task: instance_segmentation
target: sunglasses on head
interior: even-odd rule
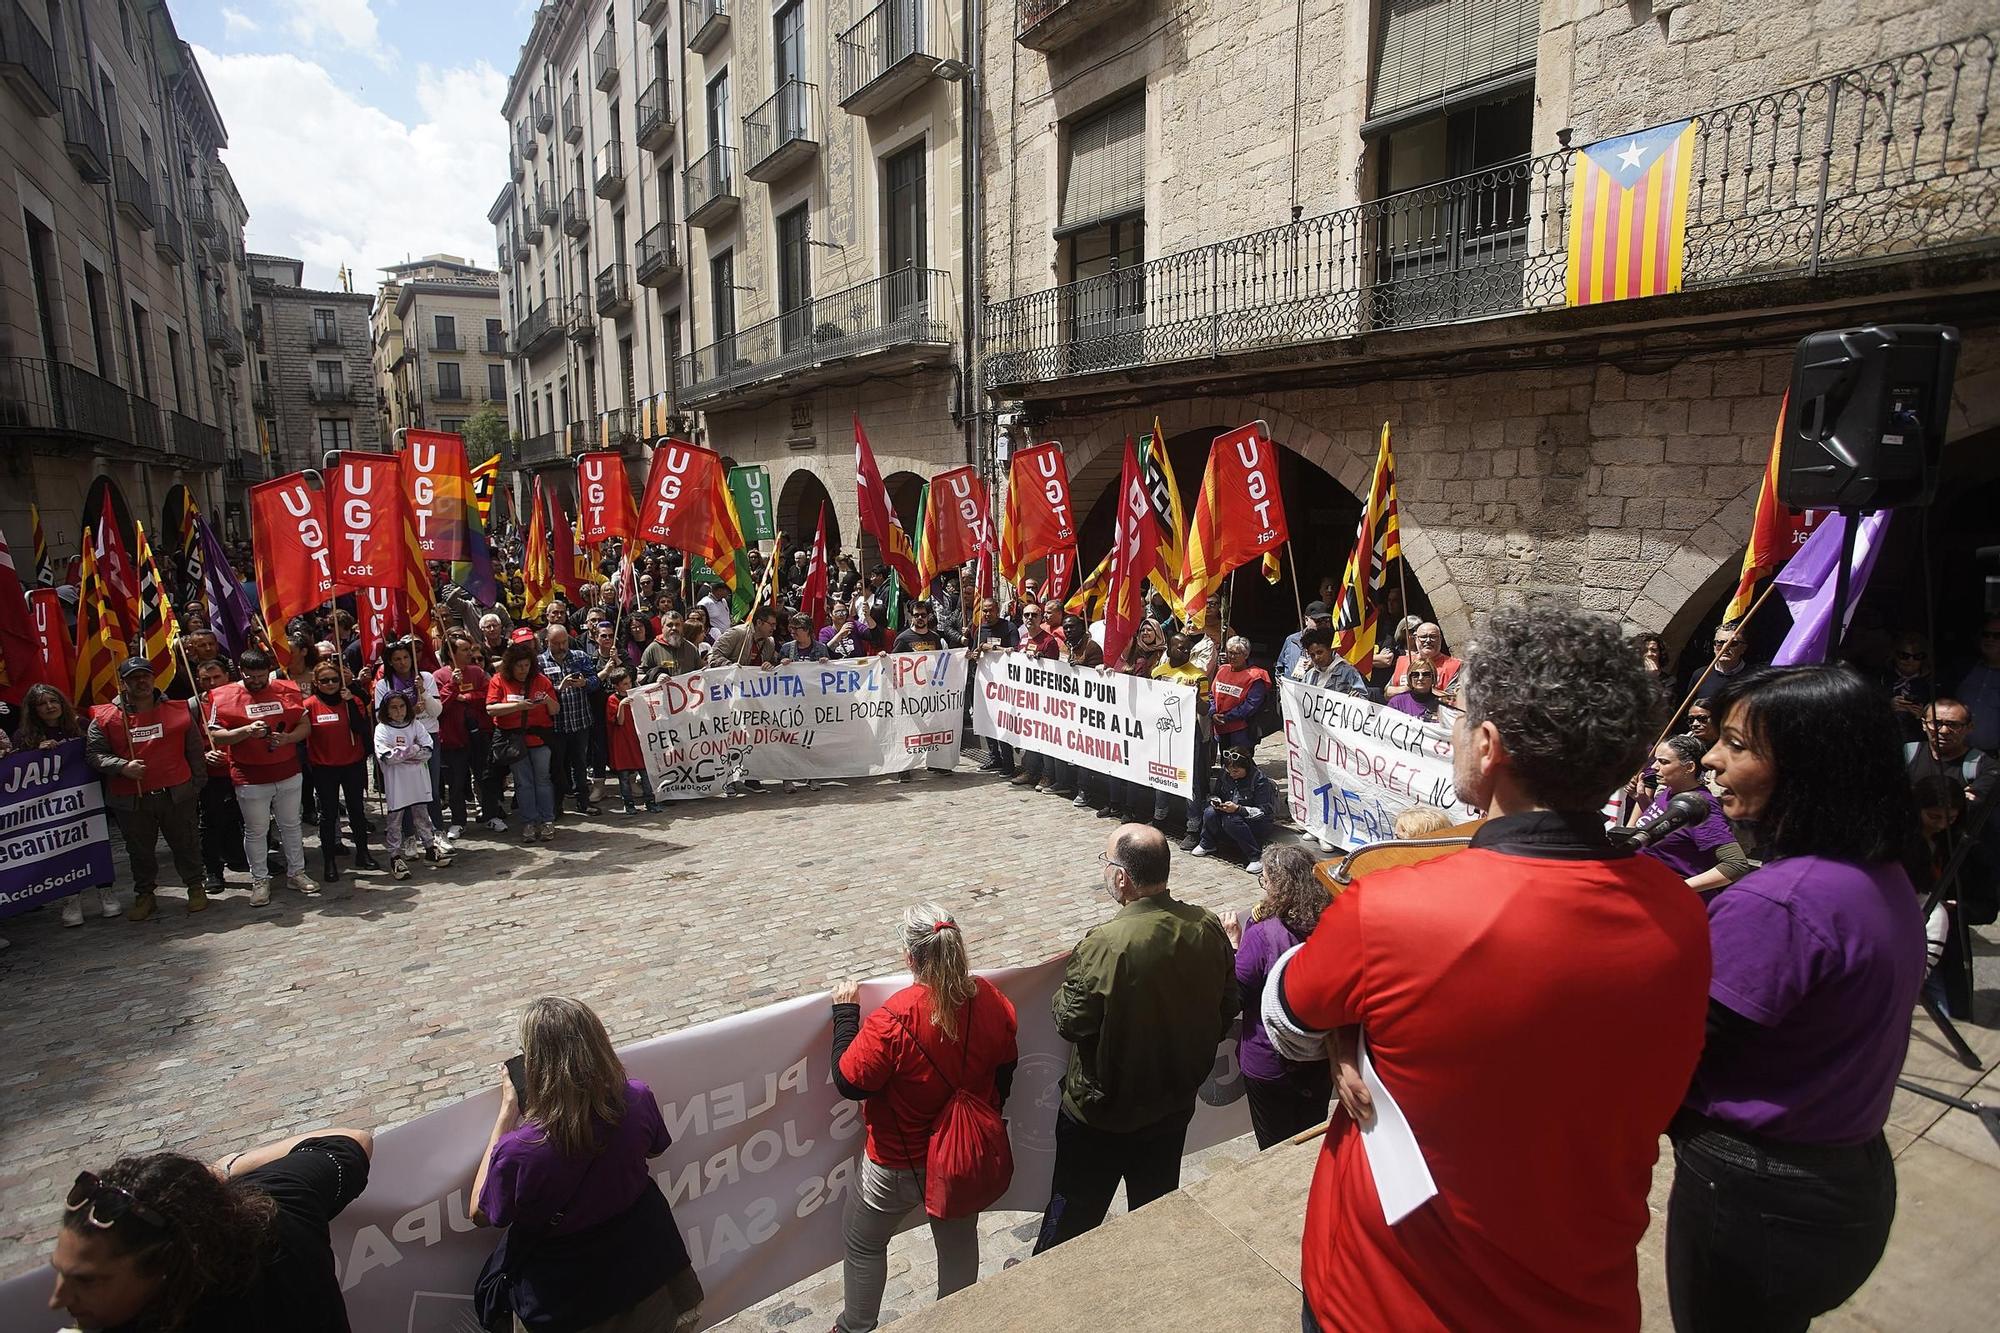
[[[70,1212],[84,1211],[86,1222],[99,1229],[109,1229],[128,1216],[155,1229],[166,1229],[165,1219],[156,1211],[139,1202],[129,1191],[102,1181],[94,1172],[82,1171],[76,1178],[67,1196],[66,1210]]]

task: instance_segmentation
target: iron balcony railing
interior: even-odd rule
[[[308,378],[305,389],[308,401],[320,405],[340,405],[361,401],[361,394],[364,386],[357,382],[351,382],[344,376],[328,378],[315,375]]]
[[[460,337],[455,330],[447,331],[433,328],[424,332],[424,345],[427,349],[435,352],[458,353],[464,351]]]
[[[670,85],[665,78],[655,78],[641,93],[636,102],[636,141],[641,149],[653,152],[671,151],[674,125]]]
[[[576,92],[570,92],[563,98],[561,114],[562,133],[565,141],[574,144],[581,140],[584,129],[580,111],[580,97]]]
[[[562,209],[562,228],[565,234],[573,238],[585,235],[590,228],[592,204],[590,198],[582,187],[578,186],[569,191],[564,197]]]
[[[615,29],[607,27],[595,45],[592,63],[596,88],[606,92],[617,84],[620,74]]]
[[[908,268],[834,294],[809,298],[792,310],[718,340],[681,359],[682,403],[695,403],[759,383],[795,375],[816,367],[898,347],[948,346],[952,338],[948,315],[951,287],[949,274],[939,270]]]
[[[514,457],[516,462],[523,465],[549,462],[562,456],[560,448],[560,433],[552,431],[519,438],[514,441]]]
[[[119,213],[140,229],[151,229],[154,224],[153,197],[152,187],[143,167],[123,154],[116,154],[113,159],[115,203]]]
[[[531,94],[531,104],[534,124],[537,131],[545,133],[551,130],[554,124],[553,101],[552,95],[546,90],[537,90]]]
[[[988,306],[984,370],[990,385],[1018,385],[1351,337],[1382,329],[1428,326],[1564,307],[1569,260],[1572,154],[1557,151]],[[1693,290],[1812,275],[1912,256],[2000,247],[2000,117],[1994,117],[1996,39],[1985,34],[1850,70],[1698,115],[1693,136],[1683,259],[1683,288]]]
[[[517,184],[521,183],[525,176],[525,162],[519,151],[518,146],[510,144],[509,158],[510,162],[510,173],[512,181]]]
[[[186,259],[186,240],[182,224],[170,198],[163,197],[156,205],[156,224],[153,237],[156,254],[171,264],[180,266]]]
[[[448,382],[441,378],[435,387],[432,396],[435,402],[469,402],[472,397],[462,379],[456,382]]]
[[[529,354],[535,351],[555,333],[560,332],[552,323],[552,314],[549,301],[543,300],[525,317],[515,331],[516,354]]]
[[[28,17],[18,0],[6,0],[0,6],[0,77],[5,79],[36,116],[53,116],[59,108],[59,90],[54,53],[49,41]]]
[[[788,79],[765,101],[743,119],[744,174],[754,179],[770,182],[813,156],[819,137],[816,111],[818,100],[818,86],[796,79]]]
[[[738,207],[735,148],[721,144],[688,165],[685,175],[686,217],[690,225],[704,226],[711,221],[726,216]]]
[[[606,142],[594,158],[593,167],[594,191],[598,198],[613,199],[624,190],[625,168],[622,157],[622,145],[615,140]]]
[[[337,323],[320,323],[315,321],[307,335],[307,350],[336,349],[344,345],[343,334]]]
[[[557,224],[559,213],[555,191],[552,185],[541,184],[536,187],[534,197],[535,215],[540,223],[545,226]]]
[[[506,356],[508,352],[508,345],[506,335],[500,332],[488,332],[484,337],[484,350],[487,355],[494,356]]]
[[[524,212],[521,221],[521,239],[523,244],[530,248],[541,244],[544,238],[544,226],[538,211]]]
[[[621,262],[607,265],[595,276],[596,311],[602,316],[611,316],[630,309],[632,302],[630,266]]]
[[[90,183],[104,183],[110,179],[109,149],[104,124],[85,90],[72,86],[64,86],[60,92],[65,149],[80,177]]]
[[[268,384],[258,383],[253,386],[251,397],[253,411],[260,417],[275,416],[275,398]]]
[[[220,427],[200,422],[177,411],[168,414],[172,452],[176,455],[210,467],[221,466],[225,456],[224,437]]]
[[[670,223],[661,222],[650,228],[639,237],[635,247],[635,278],[642,286],[665,286],[681,273],[681,264],[677,249],[675,229]]]
[[[883,0],[837,37],[840,81],[838,91],[841,107],[857,114],[871,114],[899,103],[915,86],[935,76],[939,59],[929,48],[926,0]]]
[[[706,54],[719,44],[729,30],[731,5],[728,0],[684,0],[683,26],[686,42],[689,48],[699,54]]]
[[[0,432],[52,433],[73,434],[129,445],[135,440],[130,396],[119,386],[65,362],[19,357],[0,358]]]
[[[594,340],[597,335],[598,316],[589,297],[582,294],[570,296],[566,303],[563,321],[565,331],[570,341],[580,343]]]
[[[132,443],[136,449],[149,454],[163,454],[167,452],[168,442],[165,420],[160,407],[149,400],[132,393],[129,397],[133,427]]]
[[[517,146],[521,157],[525,160],[531,160],[539,155],[539,142],[531,124],[524,120],[517,128]]]
[[[188,213],[188,223],[193,234],[204,239],[218,235],[220,225],[209,197],[205,191],[197,190],[190,194]]]

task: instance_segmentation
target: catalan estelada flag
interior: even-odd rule
[[[1571,164],[1572,186],[1568,232],[1567,305],[1578,306],[1681,291],[1687,204],[1697,121],[1686,120],[1603,141],[1576,150]]]

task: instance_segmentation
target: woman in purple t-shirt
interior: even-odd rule
[[[648,1161],[671,1145],[656,1098],[645,1083],[627,1078],[598,1015],[577,1000],[546,996],[530,1004],[521,1023],[522,1054],[500,1079],[500,1112],[471,1189],[474,1223],[506,1227],[508,1232],[481,1272],[474,1302],[482,1328],[511,1312],[515,1329],[557,1327],[591,1333],[689,1329],[699,1320],[702,1291],[667,1201],[650,1173]]]
[[[1704,892],[1722,888],[1749,872],[1750,864],[1718,801],[1711,801],[1709,815],[1696,823],[1676,829],[1641,849],[1642,853],[1656,858],[1683,877],[1692,889]],[[1674,796],[1701,788],[1701,757],[1709,747],[1691,734],[1680,734],[1661,743],[1653,750],[1653,767],[1659,789],[1641,821],[1663,812]]]
[[[1287,845],[1266,850],[1259,879],[1266,894],[1253,910],[1247,929],[1235,912],[1225,912],[1220,920],[1236,951],[1235,970],[1244,1010],[1237,1055],[1245,1082],[1252,1123],[1260,1151],[1322,1123],[1327,1118],[1332,1091],[1331,1068],[1327,1061],[1299,1062],[1283,1058],[1272,1047],[1261,1022],[1263,985],[1279,958],[1310,935],[1331,898],[1314,873],[1314,858],[1302,847]]]
[[[1853,1295],[1881,1258],[1895,1211],[1895,1169],[1882,1133],[1924,971],[1925,941],[1920,904],[1902,863],[1918,831],[1893,717],[1880,690],[1842,666],[1749,671],[1725,684],[1711,700],[1721,735],[1703,761],[1715,773],[1724,811],[1763,863],[1708,902],[1713,959],[1707,1040],[1684,1105],[1670,1129],[1677,1165],[1668,1214],[1666,1261],[1670,1308],[1676,1329],[1800,1330]]]

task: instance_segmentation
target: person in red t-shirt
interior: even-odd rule
[[[886,1248],[905,1217],[926,1201],[926,1165],[932,1128],[958,1088],[1003,1109],[1018,1061],[1016,1010],[990,982],[971,975],[962,935],[954,919],[939,906],[925,902],[904,914],[903,944],[914,983],[892,995],[862,1022],[855,983],[842,981],[833,985],[833,1082],[842,1096],[862,1102],[867,1142],[860,1180],[850,1193],[845,1218],[847,1257],[843,1268],[844,1308],[834,1325],[836,1333],[865,1333],[876,1328],[886,1277]],[[929,1219],[938,1258],[938,1299],[974,1283],[978,1272],[977,1213],[961,1217]]]
[[[491,725],[485,710],[490,678],[480,664],[479,646],[470,633],[456,629],[446,636],[447,662],[433,673],[441,709],[436,737],[441,775],[440,804],[450,808],[450,822],[444,833],[448,842],[455,842],[470,821],[470,800],[476,773],[481,815],[493,832],[505,832],[503,783],[491,776],[486,762]]]
[[[317,895],[319,888],[306,874],[301,826],[302,778],[299,744],[305,740],[311,727],[300,691],[292,682],[273,678],[273,661],[265,651],[252,647],[238,657],[243,680],[224,687],[211,697],[210,742],[226,751],[245,830],[245,852],[252,879],[252,905],[269,904],[268,833],[275,820],[283,852],[288,886],[307,896]]]
[[[224,892],[226,870],[247,871],[242,817],[229,776],[228,754],[206,738],[214,726],[213,705],[215,694],[230,684],[229,669],[224,661],[214,658],[199,662],[194,668],[194,678],[206,745],[205,766],[211,780],[202,787],[198,798],[201,850],[207,881],[207,892],[211,897]]]
[[[632,695],[632,671],[624,665],[611,667],[604,678],[610,690],[605,700],[605,712],[609,766],[617,778],[625,815],[637,814],[633,790],[636,784],[645,802],[644,809],[649,813],[657,813],[659,808],[645,770],[645,760],[633,707],[641,702]]]
[[[523,821],[524,842],[551,841],[554,834],[555,798],[550,775],[550,753],[546,738],[554,728],[555,686],[538,668],[537,644],[532,631],[518,628],[500,662],[499,671],[489,680],[486,711],[499,733],[493,743],[497,746],[509,743],[505,733],[520,733],[525,748],[509,766],[515,785],[516,806]]]
[[[337,861],[341,848],[339,833],[340,802],[344,796],[356,869],[380,869],[366,848],[369,828],[363,806],[372,723],[363,700],[349,687],[341,658],[335,656],[322,659],[313,669],[310,693],[304,697],[309,727],[305,749],[310,760],[324,882],[336,883],[341,879]]]
[[[1453,729],[1456,794],[1489,816],[1466,851],[1365,877],[1334,898],[1305,944],[1282,958],[1266,987],[1265,1027],[1279,1053],[1298,1059],[1336,1032],[1338,1090],[1349,1115],[1334,1117],[1311,1189],[1303,1243],[1306,1330],[1637,1331],[1640,1318],[1636,1248],[1649,1220],[1647,1199],[1660,1138],[1684,1096],[1703,1042],[1710,960],[1704,904],[1664,865],[1610,845],[1599,808],[1642,759],[1664,709],[1653,678],[1612,620],[1542,604],[1495,611],[1465,669],[1466,710]],[[1356,1126],[1373,1117],[1352,1042],[1356,1024],[1377,1077],[1404,1113],[1437,1192],[1391,1225]]]

